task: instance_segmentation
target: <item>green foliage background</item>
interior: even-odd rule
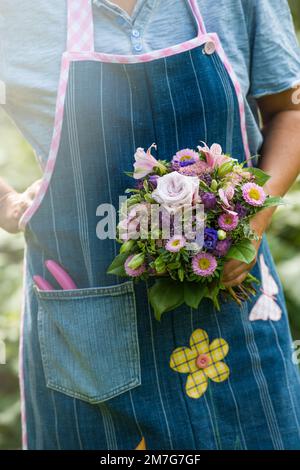
[[[23,234],[9,235],[0,229],[0,340],[5,341],[6,347],[6,365],[0,365],[0,449],[16,449],[21,447],[20,428],[20,407],[18,377],[18,345],[20,317],[22,274],[23,242]],[[285,207],[278,209],[268,235],[274,257],[276,261],[285,289],[292,330],[295,338],[300,338],[300,298],[299,293],[300,257],[300,181],[294,185],[288,196],[290,204]],[[6,179],[18,190],[22,191],[40,175],[31,149],[19,133],[4,115],[0,113],[0,175]],[[296,27],[300,35],[300,0],[290,0]]]

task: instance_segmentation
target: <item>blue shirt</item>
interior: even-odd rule
[[[52,134],[61,56],[66,47],[67,17],[66,1],[56,0],[49,1],[15,0],[0,0],[0,79],[6,83],[6,103],[3,107],[15,122],[41,158],[45,161],[49,151]],[[239,79],[245,97],[247,126],[251,153],[256,154],[262,142],[262,137],[259,127],[255,98],[280,92],[300,83],[300,53],[287,0],[197,0],[208,31],[218,33],[224,48]],[[137,0],[131,17],[117,6],[108,0],[93,0],[95,29],[95,45],[97,51],[124,54],[138,54],[183,42],[196,36],[197,27],[187,0]]]

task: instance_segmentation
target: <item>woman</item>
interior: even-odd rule
[[[22,2],[22,10],[7,0],[2,1],[3,20],[0,32],[6,59],[0,74],[7,87],[6,109],[35,148],[44,173],[43,182],[20,195],[1,182],[1,226],[9,231],[25,230],[26,254],[23,327],[21,350],[21,380],[24,448],[39,449],[300,449],[300,386],[298,372],[291,359],[291,339],[282,289],[265,237],[255,243],[258,261],[253,265],[230,261],[226,266],[223,283],[232,287],[242,282],[249,271],[262,280],[262,290],[240,308],[235,303],[224,304],[217,315],[209,300],[196,311],[181,307],[165,315],[159,325],[148,306],[145,284],[136,285],[108,276],[105,271],[116,253],[116,240],[99,240],[96,235],[97,207],[104,202],[116,205],[128,183],[124,171],[130,169],[135,148],[157,142],[159,158],[168,159],[180,148],[197,146],[200,141],[220,143],[224,150],[243,161],[252,154],[262,154],[258,164],[271,175],[265,191],[273,195],[284,195],[300,172],[300,109],[296,85],[300,80],[300,56],[286,1],[224,0],[214,3],[203,0],[99,0]],[[50,258],[66,269],[76,283],[77,289],[40,290],[34,287],[33,275],[41,275],[49,282],[54,282],[44,264]],[[253,219],[253,227],[262,237],[271,219],[273,209],[268,209]],[[57,86],[60,53],[65,49],[65,34],[67,39],[58,87],[53,137],[50,144],[49,131],[54,114],[53,100]],[[204,359],[213,358],[213,371],[200,360],[195,367],[195,350]],[[270,309],[253,310],[261,295]],[[258,110],[263,117],[264,140],[258,126]],[[180,348],[187,359],[181,363],[176,348]]]

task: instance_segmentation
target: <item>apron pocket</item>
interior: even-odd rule
[[[130,281],[115,286],[74,290],[42,291],[34,287],[39,302],[38,317],[38,330],[42,359],[47,387],[73,397],[84,400],[90,403],[98,403],[123,393],[141,384],[140,358],[137,328],[137,321],[134,288]]]

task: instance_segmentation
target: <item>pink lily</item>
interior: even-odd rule
[[[224,211],[224,212],[228,213],[232,215],[238,215],[238,213],[237,212],[232,210],[232,208],[227,208],[227,207],[223,205],[222,208]]]
[[[231,206],[230,202],[233,198],[234,194],[235,191],[233,186],[231,185],[224,189],[219,189],[218,194],[219,192],[219,196],[222,202],[225,206],[226,207],[230,208]]]
[[[208,166],[213,169],[217,167],[219,167],[224,163],[231,160],[230,159],[230,158],[222,153],[222,147],[218,144],[214,144],[209,148],[203,141],[204,147],[198,146],[198,150],[203,153],[204,153]]]
[[[141,179],[153,172],[154,168],[157,167],[165,171],[165,166],[159,162],[151,155],[151,151],[152,147],[157,148],[157,146],[153,143],[148,149],[146,153],[143,148],[138,147],[134,156],[135,158],[134,169],[134,173],[133,175],[134,179]]]

